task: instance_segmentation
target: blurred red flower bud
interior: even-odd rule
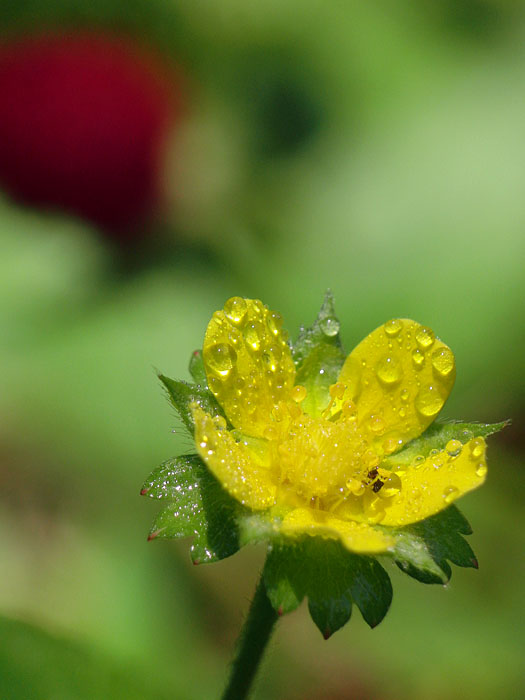
[[[182,112],[179,78],[155,56],[133,45],[131,40],[103,35],[73,34],[69,35],[28,36],[5,43],[0,49],[0,185],[16,200],[33,205],[62,210],[88,219],[119,240],[126,240],[138,236],[154,218],[162,204],[162,159],[170,129]]]

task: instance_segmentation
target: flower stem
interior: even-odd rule
[[[235,655],[232,663],[230,675],[222,700],[245,700],[248,695],[260,662],[278,616],[268,599],[264,582],[261,576],[245,622],[238,640]]]

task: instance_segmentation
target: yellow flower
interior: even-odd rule
[[[484,438],[451,440],[443,450],[433,450],[426,456],[416,454],[409,462],[399,450],[426,430],[442,408],[455,382],[455,363],[453,353],[430,329],[408,319],[392,319],[366,337],[347,358],[323,405],[309,395],[305,386],[295,385],[296,370],[280,315],[267,309],[260,301],[233,297],[213,316],[207,328],[203,348],[203,359],[209,386],[227,418],[211,416],[195,403],[192,408],[198,453],[231,496],[253,510],[270,510],[284,536],[316,535],[340,540],[349,550],[360,553],[380,553],[392,548],[394,541],[389,529],[420,521],[444,509],[458,497],[482,484],[486,474]]]

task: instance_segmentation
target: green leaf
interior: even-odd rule
[[[178,457],[167,461],[153,472],[144,484],[141,493],[157,499],[173,499],[173,501],[160,512],[153,524],[148,539],[161,538],[167,539],[194,536],[191,552],[193,563],[200,563],[218,561],[235,553],[240,547],[238,522],[248,511],[227,493],[203,463],[198,455]]]
[[[453,439],[458,440],[464,444],[474,437],[486,437],[499,431],[508,425],[511,421],[505,421],[493,424],[458,422],[442,422],[436,421],[419,437],[407,444],[405,448],[384,460],[381,465],[386,468],[391,468],[396,465],[410,464],[416,456],[421,455],[427,457],[432,450],[444,450],[448,442]]]
[[[220,407],[215,398],[208,389],[207,385],[191,384],[181,380],[174,380],[159,373],[159,378],[166,388],[170,401],[177,411],[184,425],[192,437],[194,436],[194,423],[190,407],[192,403],[196,403],[206,412],[213,416],[218,415],[224,415]]]
[[[318,415],[324,410],[330,399],[328,388],[337,381],[345,356],[339,334],[339,322],[335,314],[333,296],[328,290],[323,304],[313,325],[309,329],[302,328],[298,337],[292,348],[292,354],[297,369],[296,384],[304,385],[307,389],[307,396],[302,404],[304,410],[312,415]]]
[[[389,608],[392,597],[392,588],[388,575],[375,558],[351,553],[335,540],[307,536],[297,541],[277,540],[270,549],[263,574],[269,598],[275,610],[282,614],[292,611],[300,604],[304,597],[308,597],[311,617],[325,638],[343,626],[351,616],[352,602],[357,605],[367,623],[372,627],[376,626],[384,617]]]
[[[388,530],[396,539],[394,558],[396,563],[402,571],[424,583],[445,583],[450,579],[452,571],[447,559],[458,566],[477,568],[478,564],[473,551],[462,535],[469,535],[472,531],[469,524],[456,506],[452,505],[445,510],[429,518],[396,531]]]

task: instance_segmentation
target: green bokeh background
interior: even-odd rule
[[[254,697],[258,700],[524,698],[522,671],[525,642],[521,620],[524,583],[523,471],[525,242],[525,17],[520,4],[498,0],[344,3],[213,0],[107,0],[89,3],[31,1],[1,5],[0,32],[5,36],[44,27],[100,27],[136,37],[182,67],[192,85],[192,106],[184,127],[176,132],[166,170],[166,187],[173,192],[173,204],[154,240],[133,253],[119,251],[85,223],[54,213],[23,209],[4,197],[0,203],[0,546],[3,573],[0,579],[0,697],[12,699],[155,698],[213,700],[223,684],[228,660],[265,554],[254,546],[214,566],[192,567],[185,542],[145,542],[156,505],[137,496],[143,480],[159,462],[191,447],[155,378],[154,368],[185,379],[190,351],[200,346],[210,315],[232,294],[259,298],[282,313],[291,334],[314,318],[327,286],[333,290],[347,350],[388,317],[412,317],[431,327],[456,351],[459,378],[444,415],[487,422],[513,417],[513,425],[490,442],[488,482],[460,504],[475,529],[470,541],[480,560],[479,572],[456,569],[448,587],[424,586],[390,568],[395,593],[391,610],[381,626],[370,631],[356,613],[348,626],[325,643],[303,607],[280,622]]]

